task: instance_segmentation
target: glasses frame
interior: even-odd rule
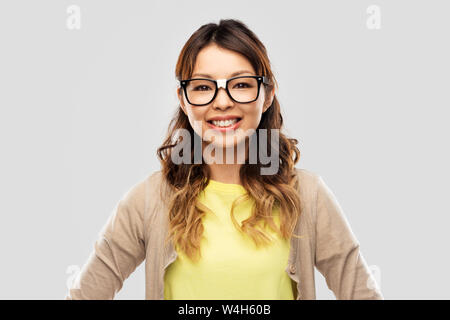
[[[220,88],[224,88],[231,100],[235,101],[233,102],[244,104],[253,102],[257,100],[259,96],[261,84],[262,83],[266,85],[270,84],[269,79],[264,76],[252,76],[240,76],[234,77],[227,79],[217,79],[217,80],[205,78],[196,78],[181,80],[179,79],[180,85],[183,89],[186,98],[189,103],[194,106],[204,106],[210,104],[215,99]],[[257,94],[255,99],[247,102],[240,102],[236,100],[232,97],[228,88],[229,82],[233,80],[240,78],[254,78],[258,81],[257,88]],[[190,101],[188,97],[187,90],[186,88],[189,82],[194,80],[207,80],[213,82],[215,85],[215,91],[213,96],[209,102],[202,104],[195,104]]]

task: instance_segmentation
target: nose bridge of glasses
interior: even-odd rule
[[[216,80],[217,84],[217,89],[223,88],[226,89],[226,85],[227,79],[220,79]]]

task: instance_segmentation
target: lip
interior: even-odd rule
[[[222,132],[231,131],[231,130],[235,130],[238,128],[242,121],[242,118],[234,116],[230,117],[225,118],[227,119],[216,119],[217,117],[210,119],[211,120],[223,120],[230,119],[239,118],[241,119],[234,124],[234,125],[227,127],[218,127],[211,123],[207,121],[206,122],[209,128]]]
[[[242,117],[235,115],[228,115],[224,116],[218,116],[212,117],[206,120],[209,121],[215,120],[217,121],[224,120],[233,119],[237,118],[242,119]]]

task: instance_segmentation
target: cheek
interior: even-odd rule
[[[245,114],[246,123],[246,127],[256,129],[258,126],[262,116],[262,106],[258,105],[256,105],[252,107],[254,108],[249,109]]]
[[[202,136],[204,131],[206,126],[204,122],[204,112],[199,111],[201,110],[196,110],[192,108],[188,108],[187,111],[188,116],[189,120],[191,126],[197,134],[197,135]]]
[[[192,122],[202,120],[203,115],[199,112],[192,108],[189,108],[187,111],[190,122]]]

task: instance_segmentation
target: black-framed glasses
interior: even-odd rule
[[[268,78],[264,76],[239,76],[228,79],[220,79],[216,80],[204,78],[195,78],[183,80],[179,80],[180,85],[183,89],[187,100],[191,105],[198,106],[203,106],[212,102],[216,97],[219,88],[224,88],[231,99],[238,103],[250,103],[256,101],[259,95],[261,84],[269,84]]]

